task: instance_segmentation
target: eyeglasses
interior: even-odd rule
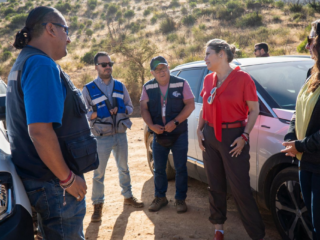
[[[63,28],[64,28],[65,31],[67,36],[68,36],[69,31],[69,27],[66,26],[59,23],[51,23],[54,25],[59,26]],[[45,26],[49,23],[42,23],[43,26]]]
[[[259,51],[257,50],[262,50],[260,48],[256,48],[255,50],[254,48],[254,52]]]
[[[311,45],[314,39],[314,37],[307,36],[307,41],[308,45]]]
[[[207,100],[208,104],[212,104],[214,99],[216,95],[217,87],[215,87],[210,91],[210,95]]]
[[[111,67],[114,65],[114,62],[104,62],[102,63],[98,63],[95,65],[100,65],[104,68],[108,66]]]

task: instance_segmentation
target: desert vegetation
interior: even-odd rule
[[[289,1],[259,0],[163,0],[156,1],[146,0],[40,0],[9,0],[5,3],[0,3],[0,34],[1,38],[0,53],[0,76],[6,80],[11,67],[19,52],[12,47],[15,33],[23,27],[28,13],[32,8],[42,5],[55,7],[63,13],[70,28],[70,34],[71,42],[68,47],[68,56],[58,62],[71,77],[76,85],[81,88],[89,81],[96,77],[93,62],[93,56],[98,51],[107,51],[116,63],[114,67],[114,77],[125,81],[134,101],[138,101],[141,89],[141,85],[151,78],[149,64],[151,57],[160,54],[167,58],[172,68],[179,64],[197,60],[202,60],[204,56],[203,48],[206,42],[213,38],[220,38],[236,45],[238,49],[237,57],[253,57],[253,44],[264,41],[270,45],[270,55],[301,54],[307,54],[304,48],[306,36],[310,30],[310,22],[320,17],[320,3],[314,0],[306,1],[293,0]]]

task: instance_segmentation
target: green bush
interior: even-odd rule
[[[249,13],[243,16],[239,19],[237,19],[236,24],[237,27],[248,27],[261,26],[262,24],[262,15],[257,12],[252,12],[254,13]]]
[[[80,29],[84,29],[85,26],[82,22],[79,26]]]
[[[163,20],[160,24],[160,32],[162,32],[164,34],[168,33],[175,30],[176,29],[176,25],[175,21],[172,18],[168,17],[167,18]]]
[[[70,4],[71,3],[65,2],[67,3],[59,3],[55,5],[55,8],[61,12],[61,13],[65,13],[69,12],[72,8]]]
[[[216,13],[215,9],[213,8],[197,8],[193,10],[193,12],[197,17],[204,16],[211,16]]]
[[[180,5],[179,0],[172,0],[170,4],[169,5],[170,8],[176,7],[180,7]]]
[[[306,15],[303,13],[297,13],[299,12],[295,13],[292,15],[292,20],[296,21],[297,22],[303,19],[306,19]]]
[[[158,18],[155,14],[151,19],[151,24],[155,24],[157,21]]]
[[[87,4],[89,8],[89,9],[94,10],[96,8],[97,4],[97,0],[88,0],[87,3]]]
[[[12,57],[12,53],[10,51],[6,50],[2,53],[1,59],[4,61],[5,61],[11,58]]]
[[[307,42],[307,38],[297,46],[297,52],[302,53],[307,53],[308,51],[305,47],[308,41]]]
[[[93,22],[91,21],[93,20],[87,20],[86,24],[88,25],[86,26],[91,26]]]
[[[167,37],[167,41],[171,42],[175,42],[178,38],[178,35],[175,33],[170,33],[172,34],[168,34]]]
[[[116,13],[116,20],[120,19],[121,17],[122,19],[122,15],[123,15],[121,10],[118,10]]]
[[[256,7],[256,2],[253,0],[248,0],[246,3],[246,8],[248,9],[252,9]]]
[[[188,14],[188,12],[187,8],[183,7],[181,9],[181,13],[184,15]]]
[[[192,3],[189,3],[189,6],[193,9],[198,5],[194,2],[190,2]]]
[[[14,16],[11,20],[11,23],[7,26],[11,29],[22,28],[22,26],[24,26],[26,19],[28,15],[29,14],[23,13],[22,14],[18,14]]]
[[[114,4],[110,4],[107,10],[107,18],[108,16],[108,15],[112,15],[116,14],[118,10],[118,6]]]
[[[151,10],[149,9],[145,9],[143,13],[144,16],[148,16],[151,12]]]
[[[135,16],[135,12],[132,10],[128,10],[124,13],[124,17],[128,19],[128,21],[134,17]]]
[[[131,30],[131,33],[135,33],[139,32],[139,31],[141,27],[141,25],[137,22],[133,22],[129,24],[125,27],[128,28]]]
[[[91,29],[87,29],[86,31],[86,35],[90,37],[93,35],[93,30]]]
[[[206,29],[206,25],[204,24],[199,24],[199,29],[201,30],[205,30]]]
[[[94,57],[97,52],[96,51],[92,51],[92,50],[88,52],[82,57],[81,56],[81,61],[88,64],[94,64]]]
[[[278,15],[274,15],[272,18],[273,21],[276,22],[281,22],[281,17]]]
[[[187,26],[192,25],[196,22],[196,18],[192,15],[188,15],[182,18],[182,23]]]
[[[109,5],[110,4],[106,3],[104,5],[104,9],[108,9]]]
[[[313,2],[315,3],[309,3],[308,6],[309,8],[313,9],[317,12],[319,13],[320,11],[320,3],[319,3]]]
[[[303,5],[297,4],[290,4],[289,7],[290,12],[301,12],[303,8]]]
[[[242,3],[232,1],[230,2],[228,2],[225,7],[220,5],[217,7],[216,12],[216,17],[219,19],[226,20],[230,20],[239,18],[244,12],[245,10],[241,4]]]
[[[11,7],[9,7],[4,10],[4,15],[7,16],[8,15],[17,12]]]
[[[275,6],[278,8],[283,8],[284,6],[284,2],[282,1],[277,1],[276,3],[275,1]]]

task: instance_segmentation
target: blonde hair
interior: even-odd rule
[[[234,58],[234,56],[236,49],[235,45],[231,44],[228,44],[225,40],[219,39],[211,39],[213,40],[209,40],[206,45],[206,48],[208,48],[208,47],[213,50],[217,53],[218,53],[222,50],[226,53],[228,61],[229,64]]]

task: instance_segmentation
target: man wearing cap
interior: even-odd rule
[[[256,57],[268,57],[270,56],[268,52],[268,44],[263,42],[261,43],[259,43],[255,44],[254,53]]]
[[[105,200],[104,191],[104,178],[108,160],[112,150],[116,161],[119,174],[119,181],[122,189],[121,193],[124,198],[124,204],[139,208],[143,207],[143,203],[133,196],[131,182],[130,173],[128,165],[128,145],[126,131],[128,127],[130,129],[132,124],[129,118],[133,111],[132,103],[128,92],[124,84],[113,78],[112,74],[113,64],[109,55],[105,52],[99,52],[94,56],[95,69],[97,70],[98,76],[95,80],[87,84],[83,89],[83,95],[87,106],[89,110],[87,114],[93,134],[96,136],[98,145],[98,153],[100,161],[99,167],[94,172],[93,178],[92,199],[94,207],[94,212],[91,218],[91,222],[96,222],[101,221],[103,204]]]
[[[161,56],[157,56],[150,61],[151,74],[155,77],[144,85],[140,101],[141,114],[145,122],[148,126],[150,132],[154,134],[153,148],[154,166],[155,198],[149,207],[149,211],[154,212],[159,210],[168,204],[166,193],[168,185],[166,170],[168,155],[171,149],[173,156],[176,174],[176,184],[175,205],[178,213],[182,213],[187,211],[187,206],[185,202],[188,187],[187,184],[188,177],[186,163],[187,163],[188,141],[188,132],[187,117],[191,114],[195,107],[193,94],[187,81],[181,78],[170,75],[169,66],[165,58]]]

